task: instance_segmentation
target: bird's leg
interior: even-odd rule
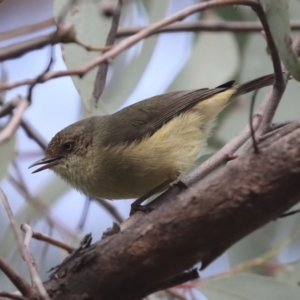
[[[141,205],[142,203],[150,197],[159,192],[165,187],[167,187],[170,183],[169,179],[168,181],[164,181],[164,182],[148,192],[144,195],[135,200],[131,205],[131,207],[130,216],[134,214],[136,211],[149,212],[153,210],[151,207],[152,206],[145,206]]]
[[[153,208],[149,205],[145,206],[141,205],[142,203],[150,197],[159,192],[165,187],[169,186],[173,181],[167,180],[161,184],[150,191],[141,197],[140,197],[134,201],[131,205],[131,207],[130,216],[134,214],[136,211],[149,212],[153,210]],[[185,190],[189,187],[181,180],[174,184],[174,185],[178,186],[181,190]]]

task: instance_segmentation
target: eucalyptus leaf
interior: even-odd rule
[[[206,87],[214,87],[223,83],[232,78],[237,71],[240,63],[240,59],[237,42],[233,34],[227,32],[215,33],[201,32],[196,35],[193,49],[185,66],[177,76],[169,88],[169,91],[180,90],[205,88]]]
[[[292,48],[291,39],[290,21],[289,6],[289,1],[285,0],[261,0],[270,28],[275,43],[281,59],[287,69],[296,80],[300,81],[300,62]]]
[[[76,1],[76,3],[69,7],[69,10],[64,19],[64,21],[74,25],[77,40],[90,45],[101,47],[105,45],[107,36],[111,26],[112,18],[104,15],[101,11],[100,5],[98,1],[90,0],[83,1]],[[100,55],[96,52],[90,52],[81,47],[76,44],[65,44],[62,46],[65,62],[68,68],[72,68],[79,67],[87,63]],[[80,94],[85,107],[89,110],[91,109],[91,105],[90,101],[97,70],[97,68],[95,68],[89,72],[81,79],[76,76],[71,76],[74,83]],[[62,17],[63,12],[70,1],[66,0],[56,0],[54,3],[54,13],[56,20]],[[111,3],[116,3],[116,0],[112,0]]]
[[[0,145],[0,182],[7,174],[7,170],[9,165],[12,161],[14,157],[15,153],[15,134],[14,136],[4,143]],[[1,129],[0,131],[1,133]]]
[[[1,64],[0,65],[0,83],[6,83],[8,80],[8,72],[6,68],[5,67],[4,63],[3,63]],[[4,101],[6,93],[6,91],[4,90],[2,91],[0,91],[0,104]]]
[[[154,50],[157,43],[158,35],[154,35],[142,41],[139,53],[134,55],[134,56],[128,63],[126,59],[126,54],[128,50],[117,57],[111,67],[111,79],[109,80],[101,97],[100,102],[104,104],[108,112],[115,111],[128,97],[133,91],[142,77],[145,70],[152,56]],[[123,10],[122,12],[124,20],[120,20],[122,24],[126,23],[126,27],[130,25],[127,19],[132,11],[135,4],[137,10],[143,10],[147,13],[149,24],[165,17],[169,3],[169,0],[162,0],[158,3],[157,1],[129,2],[123,6]],[[99,114],[103,113],[96,108],[93,113]]]
[[[266,43],[263,37],[257,33],[249,34],[249,36],[243,52],[240,53],[241,57],[240,65],[240,73],[236,83],[244,83],[260,76],[266,75],[273,72],[272,67],[272,63],[270,57],[265,50]],[[240,132],[249,122],[249,111],[252,94],[250,93],[240,97],[232,103],[231,107],[224,111],[224,115],[225,119],[221,118],[221,125],[218,129],[216,136],[222,140],[227,141]],[[255,107],[257,107],[267,90],[265,87],[264,89],[260,90],[256,98]]]
[[[295,284],[286,282],[286,281],[276,279],[254,274],[241,273],[236,275],[224,278],[204,281],[200,282],[198,286],[199,290],[206,296],[208,300],[242,300],[240,299],[249,300],[284,300],[282,299],[296,300],[300,300],[300,288]]]
[[[288,271],[278,273],[279,275],[279,279],[294,283],[300,286],[300,261],[299,259],[297,263],[291,264],[287,266],[288,270]]]
[[[283,239],[291,234],[299,222],[297,216],[287,218],[274,221],[246,237],[229,249],[228,254],[229,261],[232,266],[245,261],[259,257],[270,250],[273,246],[278,244]],[[266,41],[260,34],[250,34],[245,50],[242,57],[242,66],[240,76],[240,82],[244,82],[273,72],[271,59],[266,50]],[[251,94],[248,94],[241,97],[242,99],[238,102],[240,109],[231,110],[228,114],[226,119],[219,130],[217,136],[223,139],[227,140],[234,134],[241,130],[249,121],[249,110]],[[291,80],[288,85],[280,104],[276,112],[274,122],[280,122],[299,118],[300,104],[298,100],[299,90],[299,84],[295,80]],[[267,87],[259,92],[256,101],[257,108],[261,100],[266,95]],[[291,0],[291,6],[295,12],[300,11],[300,4]]]

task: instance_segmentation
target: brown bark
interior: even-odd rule
[[[109,237],[84,250],[81,256],[71,260],[51,279],[44,284],[53,300],[71,299],[124,300],[140,299],[161,287],[168,280],[201,261],[204,268],[233,244],[255,230],[275,219],[283,212],[295,205],[300,200],[300,122],[296,122],[281,128],[278,132],[259,144],[259,154],[255,154],[251,149],[219,171],[183,192],[178,197],[163,203],[159,208],[140,219],[122,232]]]

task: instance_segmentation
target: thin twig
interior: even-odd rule
[[[270,28],[268,23],[267,18],[261,5],[255,5],[257,6],[252,6],[252,8],[256,13],[260,20],[262,24],[265,35],[270,52],[275,76],[275,80],[274,87],[280,88],[284,87],[285,83],[283,76],[280,57],[279,56]]]
[[[55,21],[54,18],[51,18],[44,21],[30,25],[21,27],[8,31],[0,33],[0,41],[1,41],[9,39],[20,36],[38,31],[51,26],[55,25]]]
[[[273,86],[272,93],[270,97],[270,101],[267,102],[263,116],[262,122],[258,131],[259,134],[263,134],[267,132],[270,126],[278,106],[286,87],[288,80],[289,74],[283,74],[279,55],[268,23],[267,18],[261,5],[252,7],[256,13],[260,20],[263,26],[264,32],[270,52],[274,70],[275,76],[275,80]]]
[[[23,129],[29,138],[33,139],[45,152],[46,146],[47,148],[47,143],[42,136],[39,135],[36,131],[28,122],[21,118],[20,125]],[[10,114],[11,115],[13,114],[13,110],[19,105],[22,99],[18,95],[11,100],[5,103],[2,107],[0,111],[0,118],[6,116]]]
[[[49,80],[55,78],[67,76],[74,75],[81,77],[83,76],[92,69],[101,63],[115,57],[122,52],[155,32],[160,29],[175,22],[183,19],[190,15],[204,10],[209,8],[232,5],[243,5],[252,7],[256,7],[260,6],[259,2],[255,0],[212,0],[208,2],[203,2],[199,4],[194,5],[184,9],[168,17],[155,23],[151,24],[144,29],[130,37],[122,41],[110,50],[80,67],[67,70],[55,71],[50,71],[46,73],[40,78],[39,82],[41,83]],[[24,79],[19,81],[8,83],[0,84],[0,90],[7,90],[21,85],[30,84],[34,83],[36,79]]]
[[[2,105],[0,112],[0,118],[4,117],[8,115],[12,114],[13,110],[17,107],[21,100],[21,97],[19,96],[17,96],[8,101]]]
[[[29,299],[19,295],[3,291],[0,291],[0,300],[2,296],[3,297],[15,300],[29,300]]]
[[[52,237],[48,235],[46,235],[40,232],[34,231],[32,231],[32,237],[37,240],[43,241],[57,247],[67,251],[68,253],[72,253],[75,249],[67,244]],[[21,228],[25,233],[25,231],[22,225]]]
[[[6,196],[0,187],[0,197],[5,209],[9,219],[12,228],[19,247],[20,253],[21,251],[22,256],[26,263],[29,270],[30,275],[33,287],[37,287],[38,290],[43,299],[47,300],[51,300],[50,299],[48,295],[36,270],[36,266],[33,258],[31,254],[28,249],[28,245],[31,237],[32,235],[28,228],[31,226],[25,227],[25,230],[27,230],[27,233],[24,244],[22,241],[22,239],[13,216],[13,214],[9,204]]]
[[[33,140],[40,146],[43,151],[45,151],[47,147],[47,143],[45,139],[36,131],[36,129],[31,126],[27,120],[22,119],[20,125],[27,135],[27,136]]]
[[[5,194],[3,192],[1,188],[0,189],[0,197],[7,214],[8,217],[15,236],[21,253],[23,258],[25,261],[29,270],[30,275],[33,287],[37,287],[38,290],[43,299],[50,300],[50,299],[45,289],[44,287],[44,289],[46,293],[46,297],[45,295],[41,287],[41,290],[40,288],[40,282],[42,282],[38,274],[37,273],[35,264],[32,255],[29,251],[28,249],[28,245],[27,245],[29,237],[27,236],[25,243],[23,244],[21,236],[16,223],[11,209]]]
[[[76,37],[73,27],[68,24],[60,24],[58,27],[60,32],[57,39],[53,39],[53,33],[31,39],[5,47],[0,50],[0,60],[16,58],[30,51],[41,48],[47,45],[61,43],[75,43],[89,51],[107,51],[111,49],[111,47],[99,47],[92,45],[86,45],[83,41],[79,41]],[[183,23],[175,24],[159,29],[150,35],[164,33],[185,32],[190,31],[195,32],[199,31],[220,32],[243,32],[247,33],[256,32],[260,32],[263,28],[260,22],[226,22],[204,21],[199,21],[197,22]],[[146,28],[145,26],[138,27],[120,28],[117,30],[116,37],[118,38],[133,35]],[[15,31],[0,34],[0,41],[14,34],[19,35],[19,32],[23,32],[23,28],[20,28]],[[291,30],[300,30],[300,22],[296,21],[291,22]],[[49,24],[53,19],[45,21],[45,24]],[[24,29],[25,33],[27,29]]]
[[[255,153],[258,154],[259,152],[257,144],[255,137],[255,131],[253,127],[253,118],[254,108],[255,100],[259,90],[255,90],[252,96],[250,108],[249,115],[249,123],[251,136]]]
[[[0,61],[4,61],[8,59],[14,59],[20,57],[28,52],[42,48],[48,45],[55,45],[59,43],[67,44],[70,43],[74,43],[82,47],[88,51],[104,52],[110,50],[112,47],[101,47],[85,44],[84,42],[80,41],[76,38],[76,34],[75,30],[73,26],[69,24],[60,24],[57,29],[58,30],[49,34],[37,37],[5,47],[1,48],[0,53]]]
[[[23,115],[25,111],[29,105],[28,99],[24,98],[22,98],[19,103],[16,109],[16,111],[12,116],[8,123],[7,124],[0,133],[0,145],[9,139],[10,139],[17,129],[21,121]]]
[[[46,241],[42,247],[41,254],[40,256],[38,265],[40,270],[45,269],[45,264],[48,252],[50,246],[51,245],[47,242]],[[53,224],[48,224],[48,236],[52,237],[53,233]]]
[[[108,202],[107,200],[100,198],[95,198],[94,200],[100,204],[100,205],[104,207],[106,211],[110,213],[117,222],[121,223],[125,220],[123,218],[115,207],[109,203]]]
[[[78,230],[82,230],[86,221],[90,206],[91,202],[92,199],[90,197],[86,197],[85,200],[85,202],[81,217],[80,216],[80,220],[78,226],[77,225]]]
[[[13,184],[24,197],[29,204],[33,206],[36,210],[40,211],[45,217],[48,223],[54,225],[58,229],[62,231],[67,234],[73,238],[77,238],[77,236],[75,232],[60,220],[56,219],[58,218],[53,217],[49,209],[46,204],[42,202],[40,198],[32,196],[31,194],[26,193],[26,189],[24,189],[23,185],[10,174],[8,174],[8,178],[9,182]]]
[[[24,250],[25,250],[27,254],[28,262],[26,259],[26,261],[28,265],[32,282],[34,288],[38,290],[41,297],[46,300],[51,300],[49,296],[37,271],[37,267],[34,259],[29,249],[30,242],[33,235],[33,231],[31,227],[27,224],[23,224],[22,223],[21,228],[25,233],[24,244]]]
[[[26,193],[29,193],[29,191],[22,174],[18,164],[15,158],[13,161],[13,166],[15,170],[19,181],[18,181]]]
[[[95,104],[96,106],[102,93],[103,92],[106,81],[107,74],[108,68],[108,62],[107,60],[101,63],[100,62],[98,69],[96,77],[94,84],[93,96],[94,98]],[[111,27],[106,40],[106,46],[111,46],[114,44],[116,37],[116,33],[119,25],[120,15],[121,15],[122,3],[123,0],[118,0],[118,2],[115,8],[112,20]]]
[[[61,42],[65,39],[70,36],[72,37],[71,32],[72,34],[73,27],[69,24],[62,24],[57,27],[57,30],[49,34],[30,39],[25,41],[8,46],[0,49],[0,62],[9,59],[17,58],[26,53],[30,51],[39,49],[48,45],[54,45]]]
[[[21,293],[23,296],[28,297],[32,295],[33,294],[32,287],[27,283],[25,279],[24,279],[8,265],[4,259],[0,256],[0,268],[2,271],[10,280],[16,287]]]
[[[166,33],[187,32],[207,31],[212,32],[236,32],[251,33],[255,32],[259,33],[263,28],[260,22],[234,21],[198,21],[194,22],[183,22],[176,24],[171,25],[160,29],[153,33],[154,34]],[[117,32],[117,36],[118,38],[132,35],[146,28],[143,26],[137,26],[135,27],[129,27],[119,28]],[[292,30],[300,30],[300,21],[292,21],[290,24]]]
[[[27,257],[25,248],[24,247],[20,233],[17,225],[13,216],[13,214],[9,204],[6,196],[1,188],[0,189],[0,197],[6,212],[10,222],[11,227],[15,236],[15,238],[18,244],[19,249],[24,260],[26,261],[25,257]]]
[[[35,87],[40,81],[44,74],[45,74],[50,70],[52,65],[54,61],[54,48],[52,45],[50,48],[50,56],[49,61],[45,69],[38,75],[33,83],[29,86],[28,91],[27,98],[30,105],[32,101],[32,94]],[[53,36],[53,39],[55,39],[57,35],[57,30],[56,32]]]

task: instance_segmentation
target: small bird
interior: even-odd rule
[[[93,198],[118,199],[125,199],[142,197],[152,191],[158,192],[179,181],[193,165],[201,148],[205,143],[210,133],[214,119],[223,108],[238,96],[273,84],[275,74],[270,74],[240,85],[234,85],[234,80],[212,89],[205,88],[196,90],[173,92],[149,98],[127,107],[111,115],[90,117],[75,123],[65,128],[56,134],[47,147],[45,158],[33,163],[30,167],[41,165],[34,173],[47,169],[51,169],[76,189]]]

